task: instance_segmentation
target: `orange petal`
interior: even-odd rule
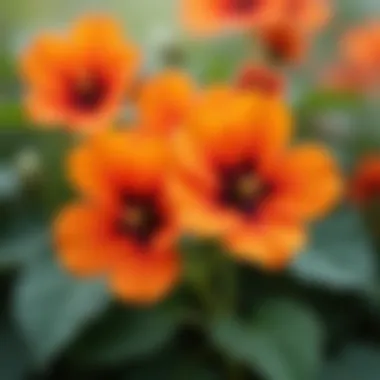
[[[64,209],[58,217],[54,225],[55,245],[58,252],[58,256],[63,265],[75,274],[80,276],[95,275],[105,272],[109,266],[109,262],[111,257],[108,231],[104,216],[95,209],[85,204],[74,204]]]
[[[324,214],[336,203],[342,192],[342,180],[335,162],[330,153],[322,147],[317,145],[307,145],[305,144],[291,150],[278,167],[278,181],[282,199],[278,198],[278,205],[282,204],[283,207],[292,208],[294,215],[304,220],[318,217]],[[278,210],[272,213],[281,212]]]
[[[177,208],[177,211],[180,223],[185,230],[191,233],[196,233],[205,236],[219,236],[232,227],[236,225],[238,220],[236,216],[233,214],[218,208],[212,203],[213,200],[209,198],[207,194],[203,194],[198,191],[193,189],[180,181],[172,180],[170,184],[170,189],[172,197]]]
[[[100,156],[97,155],[93,145],[93,140],[87,140],[86,142],[73,150],[68,157],[67,161],[68,175],[71,181],[82,194],[99,203],[105,205],[110,205],[112,198],[112,184],[107,179],[107,175],[106,168],[103,163]]]
[[[289,140],[291,129],[291,122],[290,113],[286,106],[279,100],[266,97],[256,93],[249,93],[224,87],[214,87],[204,93],[188,122],[187,128],[192,135],[197,144],[206,154],[220,163],[234,161],[245,155],[253,155],[257,158],[267,161],[282,152]]]
[[[227,245],[231,250],[232,255],[242,260],[261,265],[265,268],[270,269],[281,269],[288,264],[291,259],[295,256],[305,243],[305,234],[301,229],[295,226],[258,225],[253,227],[245,226],[228,234],[226,239]]]
[[[41,94],[31,93],[26,96],[25,103],[26,112],[29,118],[30,117],[32,121],[40,126],[48,127],[55,127],[59,126],[64,118],[62,114],[59,110],[54,103],[51,98],[47,98]]]
[[[76,21],[71,30],[70,37],[79,42],[86,44],[91,43],[99,45],[102,42],[113,43],[117,42],[121,43],[123,40],[123,30],[120,23],[119,23],[113,18],[106,15],[98,14],[99,15],[93,14],[79,19]],[[106,47],[107,43],[103,46]]]
[[[141,90],[138,106],[140,122],[144,130],[155,133],[161,133],[168,134],[183,124],[192,107],[194,100],[194,87],[192,82],[188,76],[181,72],[172,70],[160,74],[155,77],[147,79]]]
[[[35,40],[23,53],[21,57],[20,64],[21,75],[26,82],[32,86],[36,85],[40,88],[44,88],[44,92],[51,93],[58,90],[59,86],[60,86],[61,72],[65,70],[69,60],[69,47],[66,41],[61,37],[57,35],[42,35]]]
[[[128,131],[111,131],[98,136],[94,141],[94,152],[97,157],[101,157],[101,160],[108,175],[107,179],[112,182],[119,188],[151,190],[164,182],[163,174],[170,170],[171,164],[171,159],[166,141],[158,137],[140,134],[138,131],[132,130]]]
[[[127,259],[125,263],[121,263],[114,269],[110,279],[111,283],[111,287],[117,296],[124,300],[140,304],[148,304],[157,302],[163,298],[174,286],[178,279],[180,272],[180,266],[179,257],[176,252],[172,251],[161,253],[154,253],[154,257],[151,257],[149,252],[140,257],[131,258]]]

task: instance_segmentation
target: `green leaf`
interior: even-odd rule
[[[15,198],[19,196],[21,191],[21,183],[20,179],[15,170],[9,165],[0,165],[0,202],[8,201]]]
[[[197,40],[196,42],[192,41],[187,47],[188,52],[187,57],[187,63],[188,69],[201,83],[219,83],[230,82],[236,75],[239,69],[251,56],[253,49],[253,39],[245,36],[223,36],[210,41],[203,41]]]
[[[318,284],[340,290],[358,290],[363,291],[371,288],[375,281],[376,277],[376,262],[375,255],[368,236],[361,221],[358,213],[347,206],[342,206],[328,218],[316,225],[310,245],[309,249],[305,252],[301,253],[290,269],[291,273],[305,281]]]
[[[19,102],[15,103],[9,102],[5,103],[3,101],[0,105],[0,130],[5,129],[22,128],[26,128],[31,126],[32,124],[26,117],[23,107],[21,106]]]
[[[194,358],[187,359],[184,357],[173,352],[169,358],[164,358],[160,357],[154,361],[150,362],[145,362],[136,368],[127,372],[126,376],[122,379],[129,380],[150,380],[154,379],[177,380],[219,380],[223,378],[215,369],[211,368],[206,364],[198,361]]]
[[[152,356],[128,366],[124,375],[123,379],[128,380],[149,380],[154,379],[177,380],[219,380],[224,379],[223,373],[225,370],[225,365],[215,353],[209,349],[207,345],[200,345],[199,339],[197,339],[197,332],[182,330],[184,335],[180,335],[169,345]]]
[[[55,357],[80,334],[83,328],[100,315],[105,309],[109,303],[109,296],[103,283],[99,281],[81,281],[73,278],[68,274],[62,271],[50,257],[43,256],[37,260],[33,260],[29,265],[25,266],[16,283],[12,303],[14,317],[23,333],[27,342],[33,353],[37,364],[43,365]]]
[[[321,361],[322,341],[322,331],[320,323],[312,312],[303,306],[287,301],[266,301],[253,320],[249,323],[230,317],[219,318],[211,327],[211,335],[214,342],[217,346],[232,358],[245,364],[255,373],[259,373],[269,380],[312,380],[316,375]]]
[[[145,309],[134,309],[118,307],[110,310],[108,314],[91,328],[73,348],[71,352],[71,356],[74,361],[86,366],[91,366],[114,365],[144,358],[146,356],[151,355],[160,350],[172,339],[183,321],[184,313],[177,308],[161,306]]]
[[[27,378],[27,374],[31,366],[30,354],[27,349],[23,341],[17,332],[15,328],[9,319],[3,316],[0,320],[0,379],[9,380],[23,380]]]
[[[345,347],[343,351],[333,360],[327,363],[320,376],[320,380],[376,380],[379,378],[380,370],[380,351],[378,347],[374,347],[362,345],[354,345],[352,344]]]
[[[19,230],[16,234],[7,235],[9,236],[5,239],[0,239],[0,268],[12,268],[24,263],[28,262],[36,257],[47,249],[49,241],[49,236],[47,228],[43,226],[36,226],[32,227],[30,226]]]
[[[307,111],[317,111],[329,109],[344,109],[349,110],[353,107],[357,106],[361,100],[359,95],[354,93],[334,91],[330,90],[324,90],[317,92],[313,92],[303,97],[298,107],[302,112]]]

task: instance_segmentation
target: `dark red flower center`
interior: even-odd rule
[[[165,220],[162,209],[156,200],[158,197],[151,195],[143,195],[127,194],[122,196],[122,203],[123,205],[121,214],[117,222],[117,231],[123,235],[131,239],[138,244],[149,244],[164,224]]]
[[[219,168],[218,172],[219,184],[219,202],[224,205],[241,213],[247,215],[252,215],[258,208],[271,192],[271,188],[259,175],[255,169],[255,165],[249,161],[243,161],[235,165]]]
[[[230,14],[239,15],[243,15],[256,9],[262,6],[264,0],[224,0],[224,9],[226,13]]]
[[[83,112],[92,112],[102,105],[107,95],[108,91],[107,83],[103,76],[97,73],[92,73],[85,73],[81,76],[71,80],[69,83],[68,96],[70,105],[76,109]]]

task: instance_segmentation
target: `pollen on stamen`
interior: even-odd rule
[[[263,187],[261,180],[256,176],[252,175],[248,175],[243,177],[237,182],[237,191],[239,195],[243,198],[247,199],[248,198],[253,198],[260,195],[262,191]]]
[[[71,85],[68,85],[72,87],[68,89],[69,93],[70,101],[77,109],[87,111],[91,111],[99,107],[105,99],[107,92],[106,84],[99,74],[85,72],[77,78],[73,79]]]

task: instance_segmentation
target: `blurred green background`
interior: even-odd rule
[[[238,308],[235,315],[210,316],[205,313],[198,299],[185,284],[162,304],[148,309],[137,309],[115,303],[101,280],[87,281],[75,280],[61,270],[55,262],[50,233],[51,222],[55,214],[72,196],[61,167],[72,137],[61,131],[47,132],[34,128],[24,115],[21,103],[22,90],[17,78],[17,55],[34,35],[46,30],[64,27],[75,17],[94,11],[106,11],[121,19],[144,51],[146,69],[156,72],[166,64],[168,51],[174,47],[180,49],[184,66],[202,83],[231,81],[243,60],[250,56],[250,41],[240,36],[202,40],[192,39],[182,31],[177,14],[178,0],[116,0],[100,1],[14,0],[0,3],[0,301],[0,380],[89,380],[106,379],[125,380],[240,379],[264,380],[380,380],[380,294],[379,257],[376,241],[363,223],[363,216],[347,204],[342,204],[330,217],[311,227],[312,242],[286,272],[278,275],[264,273],[228,262],[238,273]],[[289,100],[296,116],[300,138],[319,138],[331,145],[347,174],[362,146],[378,146],[380,139],[372,134],[379,126],[374,110],[363,105],[362,99],[323,92],[318,87],[317,74],[326,64],[335,59],[340,34],[356,23],[363,23],[369,18],[380,18],[380,3],[376,0],[342,0],[333,2],[337,15],[328,28],[321,33],[307,63],[301,68],[286,70],[291,81]],[[199,277],[213,265],[214,245],[187,242],[183,248],[185,271],[190,272],[195,261],[203,264],[195,269]]]

